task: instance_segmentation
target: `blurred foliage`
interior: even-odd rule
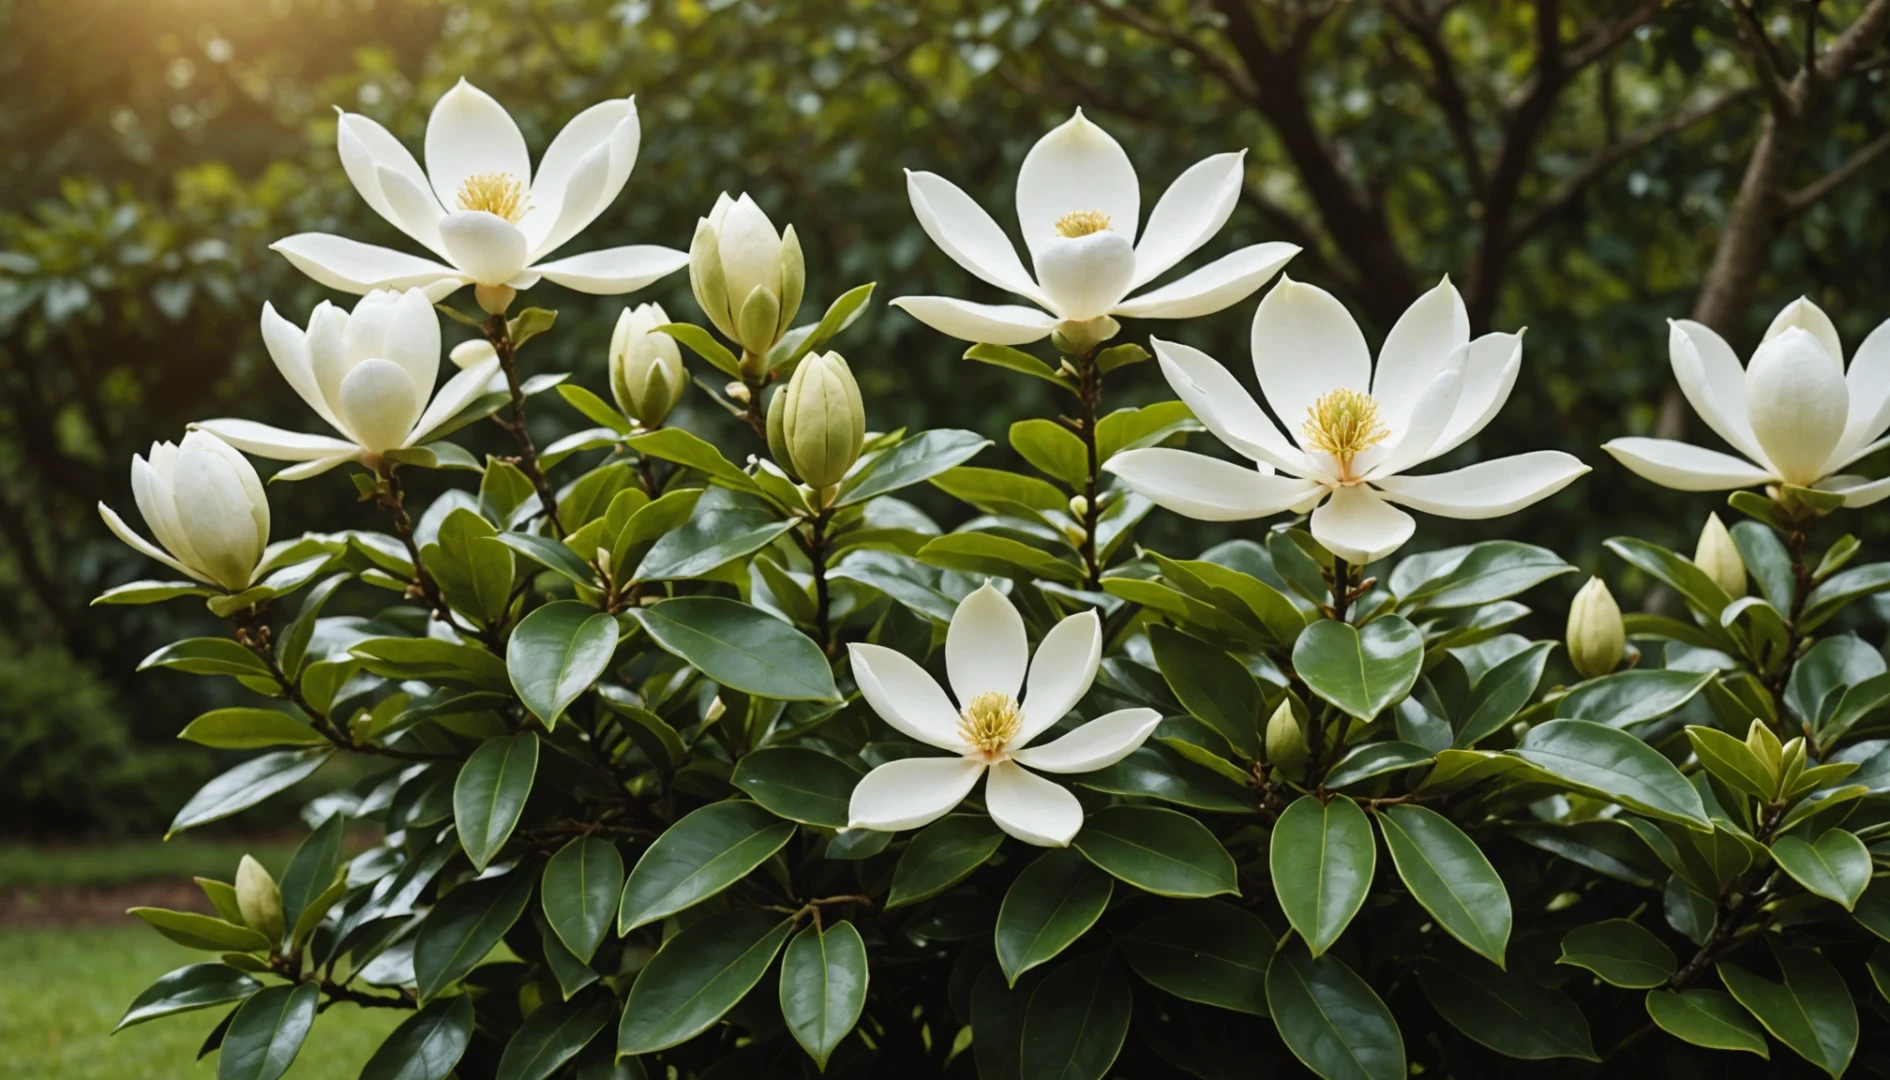
[[[1512,403],[1463,458],[1559,446],[1595,464],[1592,477],[1512,521],[1511,534],[1599,566],[1599,524],[1687,547],[1681,532],[1717,499],[1653,492],[1595,450],[1605,437],[1654,429],[1670,386],[1664,319],[1689,314],[1765,112],[1728,7],[1709,3],[1218,0],[457,0],[0,0],[0,381],[0,640],[16,652],[34,643],[125,673],[159,637],[183,633],[186,604],[112,620],[83,620],[84,603],[104,587],[148,572],[98,525],[96,502],[130,505],[126,462],[153,430],[175,439],[190,420],[229,413],[302,428],[305,410],[270,368],[255,325],[265,298],[298,320],[325,293],[266,250],[271,239],[311,228],[408,247],[349,187],[333,149],[335,107],[366,112],[417,148],[431,101],[462,75],[505,102],[540,149],[571,114],[606,96],[637,93],[644,131],[640,161],[626,192],[574,248],[643,241],[682,248],[719,190],[745,190],[804,239],[810,305],[825,305],[844,283],[879,280],[879,299],[928,292],[996,300],[928,242],[907,207],[901,167],[937,170],[990,207],[1009,207],[1017,165],[1040,133],[1081,105],[1123,141],[1143,171],[1146,206],[1179,171],[1210,152],[1248,147],[1249,189],[1227,230],[1198,261],[1255,240],[1289,238],[1308,247],[1288,271],[1339,292],[1378,338],[1408,299],[1446,272],[1465,284],[1481,329],[1529,325],[1527,362]],[[1890,273],[1890,160],[1881,160],[1789,220],[1762,263],[1743,325],[1721,326],[1743,351],[1781,303],[1802,292],[1820,301],[1853,345],[1881,317]],[[990,435],[1053,404],[898,313],[878,306],[847,338],[873,425],[973,427]],[[1890,127],[1884,67],[1873,60],[1836,88],[1808,124],[1798,183],[1812,182]],[[130,676],[90,704],[101,730],[162,739],[204,705],[158,676]],[[563,308],[557,344],[534,361],[599,385],[616,304],[545,287],[533,300]],[[1184,326],[1130,325],[1126,334],[1172,333],[1244,371],[1251,302]],[[347,485],[324,482],[276,503],[276,536],[347,514]],[[1788,53],[1804,6],[1774,0],[1754,16]],[[635,296],[697,318],[683,275]],[[0,714],[17,726],[37,683],[0,679]],[[1861,0],[1809,6],[1827,40],[1857,15]],[[1537,16],[1547,10],[1563,44],[1547,88]],[[1483,536],[1474,523],[1426,521],[1425,545]],[[673,422],[703,429],[729,422],[694,394]],[[1143,401],[1169,397],[1152,366],[1126,381]],[[543,438],[583,425],[577,416],[539,409]],[[74,796],[57,811],[82,822],[100,795]],[[92,684],[94,676],[28,660],[49,678]],[[1158,516],[1154,544],[1179,534]]]

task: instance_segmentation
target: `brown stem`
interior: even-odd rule
[[[496,412],[492,419],[510,433],[519,449],[517,464],[532,483],[546,518],[561,539],[566,533],[558,513],[555,493],[540,463],[526,423],[525,398],[518,375],[516,359],[517,346],[510,336],[506,321],[502,315],[493,315],[485,327],[486,334],[500,360],[512,400],[510,418]]]
[[[268,626],[260,621],[260,608],[250,607],[232,618],[236,623],[235,640],[249,650],[261,660],[287,699],[309,717],[313,728],[337,748],[408,761],[427,761],[442,760],[450,756],[423,752],[413,752],[372,744],[358,744],[340,731],[330,716],[312,706],[300,688],[299,679],[291,679],[283,669],[273,650],[272,634]]]
[[[376,496],[377,505],[389,513],[396,535],[403,543],[413,567],[414,578],[413,587],[427,603],[434,619],[446,623],[463,636],[482,640],[492,652],[502,653],[503,647],[492,627],[481,633],[461,623],[445,600],[436,582],[425,568],[416,538],[412,519],[404,507],[404,492],[399,483],[395,463],[383,459],[374,466],[379,481]]]
[[[1064,423],[1078,434],[1084,444],[1086,456],[1086,474],[1083,492],[1085,512],[1082,516],[1083,537],[1078,549],[1084,561],[1086,586],[1092,590],[1100,589],[1101,562],[1097,548],[1097,528],[1100,515],[1099,497],[1101,464],[1096,434],[1102,391],[1102,377],[1094,365],[1096,350],[1092,349],[1078,357],[1068,359],[1077,374],[1077,389],[1082,415],[1075,419],[1064,417]]]
[[[1791,676],[1803,639],[1798,627],[1805,602],[1813,586],[1812,571],[1805,560],[1809,536],[1803,527],[1799,525],[1786,534],[1786,545],[1790,557],[1794,583],[1792,601],[1786,616],[1788,630],[1784,660],[1779,669],[1767,683],[1775,700],[1782,696]]]

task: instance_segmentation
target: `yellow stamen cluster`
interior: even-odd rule
[[[1096,210],[1078,210],[1060,217],[1054,224],[1056,232],[1061,236],[1067,238],[1076,238],[1111,229],[1111,219],[1107,214]]]
[[[1377,403],[1367,394],[1352,389],[1338,389],[1321,396],[1308,410],[1308,416],[1301,429],[1310,448],[1326,452],[1338,460],[1342,468],[1348,468],[1356,455],[1381,443],[1390,433],[1381,421]]]
[[[486,211],[515,225],[521,220],[529,206],[525,184],[508,173],[493,172],[470,175],[460,185],[456,198],[462,211]]]
[[[973,697],[963,711],[959,723],[959,734],[976,749],[987,754],[994,754],[1004,749],[1016,736],[1020,728],[1022,717],[1017,703],[1010,695],[999,692],[986,692]]]

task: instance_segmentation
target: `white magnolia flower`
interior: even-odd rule
[[[585,293],[616,294],[636,290],[687,264],[686,253],[650,244],[611,248],[548,262],[540,261],[592,222],[621,192],[637,157],[641,131],[633,98],[602,102],[574,117],[551,143],[534,174],[523,135],[504,107],[463,79],[434,105],[425,136],[425,170],[388,130],[365,116],[342,112],[338,124],[339,153],[349,178],[373,210],[446,261],[440,262],[328,234],[302,233],[271,245],[317,282],[358,295],[377,289],[421,287],[436,301],[465,284],[527,288],[543,278]]]
[[[414,287],[401,294],[377,290],[359,301],[351,315],[323,301],[314,310],[304,331],[265,305],[261,321],[265,345],[288,384],[343,437],[296,433],[248,420],[225,418],[203,421],[194,426],[211,432],[242,450],[267,458],[302,463],[279,471],[273,479],[298,480],[318,475],[345,462],[359,460],[372,465],[384,452],[418,445],[486,390],[500,375],[500,360],[489,345],[465,351],[471,362],[446,382],[428,403],[440,366],[441,336],[437,315],[423,290]]]
[[[143,539],[102,501],[97,508],[114,535],[135,550],[194,579],[237,593],[251,584],[269,541],[270,511],[258,473],[242,455],[211,434],[194,431],[186,434],[181,444],[153,443],[148,459],[134,454],[130,471],[135,503],[158,544]]]
[[[961,189],[935,173],[907,171],[908,191],[914,211],[929,236],[953,259],[980,279],[1032,301],[1044,310],[1014,305],[988,305],[937,296],[903,297],[892,302],[936,330],[972,342],[1015,346],[1039,340],[1059,328],[1099,341],[1113,334],[1113,323],[1100,323],[1107,333],[1081,332],[1080,325],[1109,317],[1186,318],[1216,312],[1246,297],[1272,277],[1300,248],[1285,242],[1262,243],[1243,248],[1162,287],[1125,299],[1206,243],[1228,220],[1242,187],[1244,151],[1219,154],[1200,161],[1174,181],[1156,205],[1140,237],[1140,186],[1133,166],[1118,142],[1079,111],[1036,143],[1021,166],[1016,193],[1018,220],[1036,272],[1033,279],[999,225]]]
[[[1101,661],[1101,626],[1093,611],[1067,617],[1047,633],[1031,659],[1022,619],[1008,599],[988,583],[964,599],[953,615],[944,649],[947,671],[958,708],[921,665],[891,649],[869,644],[850,645],[854,676],[867,702],[890,725],[912,738],[954,754],[949,757],[911,757],[883,764],[867,775],[852,792],[848,827],[892,831],[921,827],[953,810],[988,771],[984,803],[994,822],[1013,837],[1042,846],[1066,846],[1083,824],[1081,805],[1070,791],[1029,771],[1083,774],[1117,762],[1141,746],[1162,718],[1153,709],[1133,708],[1106,714],[1047,744],[1030,748],[1031,741],[1062,718],[1089,690]]]
[[[1176,449],[1152,448],[1119,453],[1104,466],[1134,490],[1170,510],[1201,520],[1242,520],[1311,509],[1310,532],[1332,553],[1357,565],[1385,557],[1411,537],[1416,523],[1394,504],[1459,519],[1484,519],[1511,513],[1556,492],[1589,469],[1569,453],[1537,451],[1426,476],[1406,476],[1404,471],[1452,450],[1478,433],[1499,411],[1514,385],[1521,362],[1521,334],[1491,333],[1472,341],[1463,301],[1447,278],[1403,313],[1381,348],[1375,372],[1363,333],[1338,301],[1321,289],[1284,278],[1260,303],[1252,327],[1252,352],[1262,395],[1294,436],[1290,442],[1228,371],[1202,351],[1155,339],[1154,351],[1171,386],[1212,434],[1259,466],[1255,469]]]
[[[1786,306],[1776,317],[1744,370],[1732,349],[1713,329],[1687,319],[1670,322],[1670,359],[1680,387],[1700,419],[1746,459],[1672,440],[1628,436],[1607,442],[1603,448],[1638,475],[1669,488],[1687,491],[1712,491],[1781,483],[1841,493],[1848,507],[1864,507],[1890,496],[1890,478],[1874,481],[1839,471],[1890,443],[1884,436],[1890,425],[1890,319],[1880,325],[1861,343],[1846,372],[1842,346],[1831,320],[1817,305],[1802,297]]]

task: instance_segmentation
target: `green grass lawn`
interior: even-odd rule
[[[16,886],[108,886],[156,878],[188,879],[196,875],[231,881],[242,854],[251,854],[276,874],[280,874],[294,852],[295,843],[276,840],[252,841],[179,837],[165,842],[149,839],[79,845],[43,847],[18,843],[0,843],[0,888]]]
[[[194,1060],[203,1039],[222,1016],[222,1009],[210,1009],[152,1021],[108,1036],[127,1004],[150,982],[166,971],[211,957],[176,945],[140,925],[78,930],[0,929],[0,1076],[54,1080],[163,1080],[214,1077],[216,1059]],[[353,1080],[378,1044],[407,1013],[390,1010],[364,1010],[343,1003],[320,1015],[304,1052],[287,1074],[288,1080]]]

